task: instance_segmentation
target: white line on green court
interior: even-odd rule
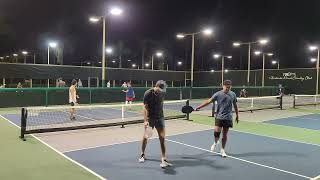
[[[313,178],[310,179],[312,180],[319,180],[320,179],[320,175],[317,176]]]
[[[95,172],[78,162],[70,158],[54,148],[48,144],[43,141],[39,138],[31,134],[32,137],[36,139],[40,142],[48,147],[57,153],[73,163],[84,169],[95,176],[102,180],[107,180],[107,179],[101,176]],[[7,121],[14,126],[20,129],[20,127],[9,120],[1,115],[0,114],[0,118],[1,118]]]
[[[270,169],[281,172],[288,174],[289,174],[300,177],[311,180],[313,178],[303,175],[299,174],[285,170],[284,170],[270,166],[257,163],[243,159],[232,156],[228,156],[228,158],[229,158],[241,161],[247,163],[262,167]],[[209,150],[205,149],[191,145],[176,141],[172,140],[166,139],[167,141],[178,144],[182,145],[196,149],[211,153],[220,155],[221,154],[216,152],[212,152]]]

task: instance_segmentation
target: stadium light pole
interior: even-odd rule
[[[258,44],[258,43],[262,45],[266,45],[269,41],[268,39],[260,39],[260,40],[252,42],[234,42],[233,45],[234,47],[238,47],[242,45],[248,45],[248,64],[247,79],[247,84],[249,87],[250,83],[250,78],[251,62],[251,46],[254,44]]]
[[[224,72],[225,74],[224,70],[225,72],[224,67],[224,60],[225,58],[232,59],[232,56],[227,56],[218,54],[214,54],[213,56],[216,60],[217,59],[221,57],[222,62],[221,69],[221,84],[223,84],[224,78]],[[228,72],[228,70],[225,71]]]
[[[271,57],[272,55],[273,57],[273,53],[266,53],[259,51],[255,51],[255,53],[254,51],[255,55],[259,55],[262,54],[263,60],[263,65],[262,69],[263,67],[262,74],[262,87],[264,87],[265,75],[265,57],[266,55]]]
[[[316,49],[317,53],[317,58],[316,62],[317,60],[316,67],[317,74],[316,81],[316,95],[318,95],[319,91],[318,92],[319,88],[319,55],[320,57],[319,51],[320,51],[318,47],[319,46],[309,46],[309,50],[311,51],[315,51]]]
[[[186,37],[187,36],[191,36],[192,38],[192,45],[191,62],[191,87],[193,87],[194,75],[194,67],[195,45],[195,36],[200,34],[204,34],[204,35],[208,36],[212,35],[213,31],[212,29],[208,28],[206,28],[199,32],[191,33],[181,33],[176,35],[176,36],[178,39],[182,39]]]
[[[275,65],[277,64],[277,68],[279,71],[280,67],[279,60],[278,61],[274,60],[273,59],[272,64]]]
[[[48,45],[48,52],[47,63],[49,66],[50,62],[50,46],[51,48],[55,48],[59,45],[58,44],[57,42],[49,42]],[[48,79],[47,82],[47,86],[49,89],[50,85],[50,79]]]
[[[24,64],[26,64],[26,58],[28,54],[28,52],[26,51],[22,51],[22,53],[24,56]]]
[[[163,57],[163,53],[160,51],[158,51],[154,54],[152,54],[151,62],[152,70],[154,70],[154,56],[155,54],[158,58]]]
[[[15,58],[16,62],[17,64],[18,62],[18,54],[15,54],[14,52],[13,57]]]
[[[105,58],[106,50],[106,16],[93,16],[89,18],[89,21],[93,23],[99,23],[97,22],[102,21],[102,27],[103,25],[102,34],[102,87],[105,87],[105,77],[106,65],[106,56]],[[111,8],[109,12],[110,15],[118,16],[122,14],[123,12],[123,10],[118,8]]]

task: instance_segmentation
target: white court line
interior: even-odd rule
[[[314,180],[318,180],[320,177],[320,175],[314,178],[313,178],[298,174],[283,170],[268,166],[261,164],[256,163],[245,160],[239,158],[228,156],[228,157],[245,162],[259,166],[265,167],[271,169],[272,169],[286,173],[302,177],[307,179]],[[89,169],[81,164],[71,159],[62,153],[52,147],[33,135],[31,135],[58,153],[72,162],[76,164],[85,169],[91,173],[95,175],[101,179],[99,175]],[[277,139],[294,142],[304,144],[312,145],[316,146],[320,146],[320,145],[316,144],[301,142],[287,139],[269,136],[262,135],[258,134],[245,132],[236,130],[231,130],[234,131],[249,134],[250,134],[263,137],[267,137]],[[211,152],[211,151],[197,147],[185,144],[167,139],[166,140],[168,141],[187,146],[195,148],[201,150],[209,152]],[[6,118],[0,115],[0,117],[1,117],[6,120],[10,123],[19,128],[21,128]],[[209,125],[199,124],[203,126],[209,127]],[[200,132],[203,131],[207,131],[205,130],[199,130]],[[102,180],[106,180],[106,179],[102,177]],[[115,145],[117,144],[111,144],[110,146]],[[130,143],[128,142],[122,142],[125,143]],[[191,133],[193,132],[189,132],[187,133]],[[137,141],[133,141],[131,142],[135,142]],[[184,133],[182,134],[187,134],[185,133]],[[93,147],[91,148],[96,148],[94,147]],[[220,154],[218,153],[217,153],[215,154]],[[120,143],[119,143],[118,144],[122,144]]]
[[[316,146],[320,147],[320,144],[316,144],[305,142],[292,140],[278,137],[267,135],[265,135],[254,133],[238,130],[232,129],[230,129],[230,131],[239,132],[241,133],[253,135],[263,137],[271,138],[279,140],[287,141],[296,143],[309,145]],[[205,126],[206,127],[210,127],[210,130],[213,130],[213,126],[209,125],[202,124],[196,123],[199,125]],[[282,126],[284,125],[279,125],[268,123],[263,123],[265,124],[269,124],[277,126]],[[314,131],[318,131],[316,130],[307,129],[305,130]],[[287,127],[289,126],[284,126]],[[302,127],[301,129],[303,129]],[[241,121],[240,122],[241,124]]]
[[[316,180],[320,179],[320,175],[317,176],[313,178],[310,179],[312,180]]]
[[[78,162],[65,155],[61,152],[51,146],[43,141],[39,138],[34,135],[31,134],[31,136],[38,140],[38,141],[42,143],[57,153],[73,163],[84,169],[95,176],[102,180],[107,180],[107,179],[101,176],[95,172]],[[9,120],[1,115],[0,114],[0,118],[3,118],[4,119],[14,126],[20,129],[21,129],[20,127]]]
[[[104,145],[100,145],[88,147],[82,148],[66,151],[63,152],[65,153],[74,152],[78,151],[91,149],[103,147],[108,147],[118,145],[130,143],[136,142],[140,142],[142,140],[133,140],[131,141],[125,141],[117,143],[115,143]],[[210,129],[205,130],[205,129],[201,130],[198,130],[190,132],[178,133],[172,134],[169,136],[168,137],[179,135],[181,135],[191,133],[200,132],[210,130]],[[149,140],[156,139],[159,137],[155,136],[148,139]]]
[[[262,167],[270,169],[292,175],[301,177],[307,179],[311,179],[313,178],[303,175],[288,171],[277,168],[270,166],[265,165],[258,163],[257,163],[243,159],[232,156],[228,156],[228,158],[229,158],[241,161],[247,163]],[[220,155],[220,153],[214,152],[212,152],[209,150],[194,146],[180,142],[172,140],[166,139],[167,141],[178,144],[182,145],[196,149],[204,151],[211,153]]]

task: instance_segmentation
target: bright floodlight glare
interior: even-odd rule
[[[220,54],[214,54],[213,57],[217,59],[218,58],[220,57]]]
[[[318,60],[315,58],[311,58],[311,62],[316,62]]]
[[[132,64],[132,68],[133,66],[135,69],[136,65],[137,64]]]
[[[151,65],[147,63],[146,62],[145,66],[148,67]]]
[[[273,60],[272,63],[273,65],[278,63],[276,62],[278,61]]]
[[[256,55],[260,55],[261,53],[261,51],[255,51],[254,54]]]
[[[4,57],[0,57],[0,59],[2,59],[3,61]]]
[[[225,69],[225,73],[228,73],[230,71],[227,69]]]
[[[317,49],[319,48],[316,46],[309,46],[309,48],[312,52],[313,51]]]
[[[232,56],[225,56],[229,59],[232,59]]]
[[[98,63],[101,64],[103,62],[99,61]]]
[[[121,15],[123,12],[123,10],[119,8],[112,8],[110,11],[111,14],[114,15]]]
[[[49,45],[52,49],[53,48],[57,47],[57,43],[55,42],[50,42]]]
[[[234,42],[233,45],[233,46],[237,47],[241,45],[242,44],[238,42]]]
[[[163,55],[163,53],[161,52],[157,52],[156,55],[158,57],[162,57]]]
[[[206,30],[205,28],[202,32],[206,35],[211,35],[213,32],[213,30],[208,28]]]
[[[178,65],[182,65],[182,62],[180,61],[177,62]]]
[[[27,55],[29,53],[26,51],[22,51],[23,56],[24,55]]]
[[[185,35],[183,34],[178,34],[175,36],[179,39],[181,39],[185,37]]]
[[[113,49],[109,47],[107,49],[106,47],[106,51],[109,55],[110,54],[113,52]]]
[[[270,56],[273,56],[273,53],[269,53],[266,55]]]
[[[91,17],[90,16],[89,21],[95,23],[101,20],[99,19],[101,18],[95,17]]]
[[[214,72],[216,70],[210,70],[210,72]]]
[[[6,56],[6,58],[9,58],[11,56]]]
[[[87,65],[90,65],[91,63],[92,62],[87,62]]]
[[[112,63],[116,63],[115,59],[114,61],[113,59]]]
[[[263,45],[268,43],[268,40],[266,39],[262,39],[258,41],[260,42],[259,43]]]
[[[130,58],[129,60],[126,61],[131,62]]]
[[[17,54],[13,54],[14,57],[17,57],[19,55]]]

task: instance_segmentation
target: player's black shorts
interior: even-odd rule
[[[164,118],[149,118],[149,126],[153,128],[159,129],[163,129],[165,128],[165,124],[164,120],[165,122]]]
[[[215,119],[215,126],[226,128],[232,128],[233,126],[233,121],[231,120],[227,120]]]

